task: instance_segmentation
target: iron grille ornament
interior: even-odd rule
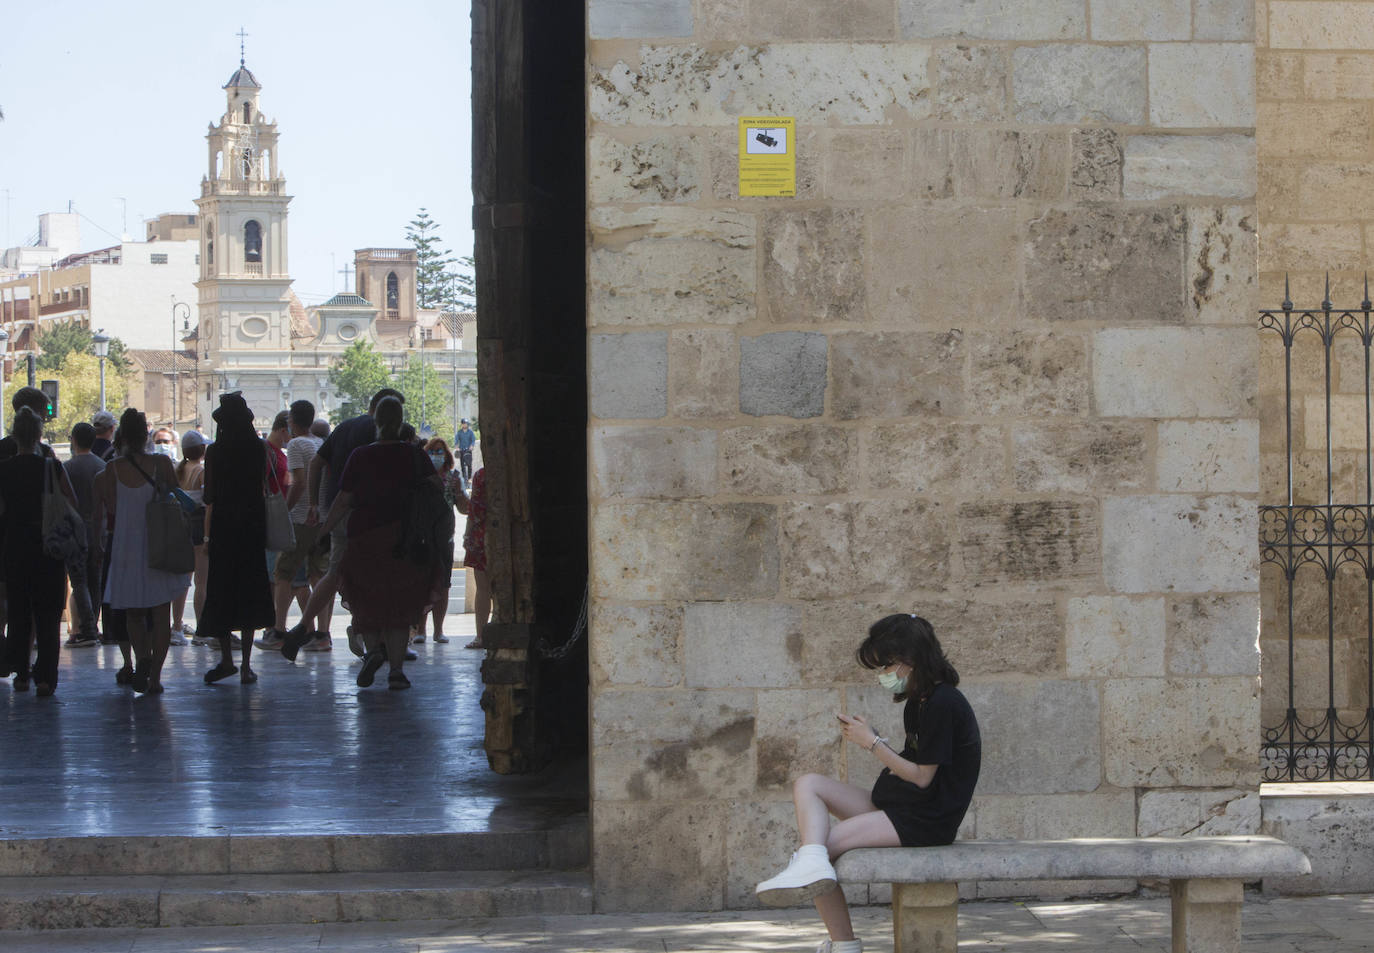
[[[1279,335],[1284,348],[1284,377],[1286,504],[1260,506],[1259,535],[1261,562],[1275,564],[1282,572],[1287,598],[1287,706],[1282,722],[1262,728],[1262,776],[1264,781],[1345,781],[1374,779],[1374,570],[1374,488],[1371,401],[1371,346],[1374,342],[1368,279],[1359,309],[1335,310],[1331,301],[1329,275],[1320,309],[1294,311],[1287,276],[1281,309],[1260,312],[1259,328]],[[1295,504],[1293,426],[1293,347],[1300,335],[1316,338],[1321,345],[1324,376],[1325,503]],[[1341,335],[1360,341],[1363,358],[1364,448],[1363,458],[1364,502],[1335,500],[1332,431],[1332,348]],[[1342,567],[1352,567],[1364,578],[1364,717],[1348,705],[1344,714],[1337,707],[1337,577]],[[1299,583],[1324,583],[1326,599],[1326,710],[1298,706],[1294,609]]]

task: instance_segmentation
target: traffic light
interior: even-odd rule
[[[53,420],[59,415],[59,381],[50,379],[41,380],[40,388],[48,400],[45,415],[46,419]]]

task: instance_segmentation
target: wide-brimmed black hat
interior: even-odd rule
[[[221,393],[219,407],[212,412],[212,418],[219,424],[246,422],[251,425],[253,421],[253,413],[239,391]]]

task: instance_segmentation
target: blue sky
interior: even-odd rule
[[[224,85],[239,63],[239,28],[246,30],[246,63],[263,86],[261,105],[281,130],[280,167],[290,193],[289,254],[296,293],[310,304],[345,288],[341,270],[357,248],[403,246],[405,227],[422,205],[439,224],[444,243],[458,255],[471,254],[470,23],[468,0],[391,0],[383,4],[343,0],[245,0],[231,5],[143,0],[115,4],[91,0],[9,4],[0,39],[0,192],[0,248],[20,244],[35,232],[39,213],[66,210],[69,200],[81,214],[84,250],[114,244],[123,227],[137,241],[144,236],[143,220],[165,212],[192,212],[207,165],[205,131],[225,110]]]

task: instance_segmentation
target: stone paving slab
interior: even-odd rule
[[[814,912],[804,910],[770,912],[557,916],[529,916],[448,921],[386,922],[216,928],[21,932],[0,930],[0,949],[13,953],[288,953],[307,950],[340,953],[498,953],[518,950],[533,953],[685,953],[691,951],[730,953],[810,953],[823,936]],[[1164,899],[1127,899],[1078,903],[967,902],[960,907],[961,953],[1162,953],[1170,947],[1168,901]],[[1374,895],[1268,899],[1248,894],[1242,915],[1245,953],[1371,953],[1374,949]],[[887,908],[856,909],[853,921],[868,953],[893,953]]]

